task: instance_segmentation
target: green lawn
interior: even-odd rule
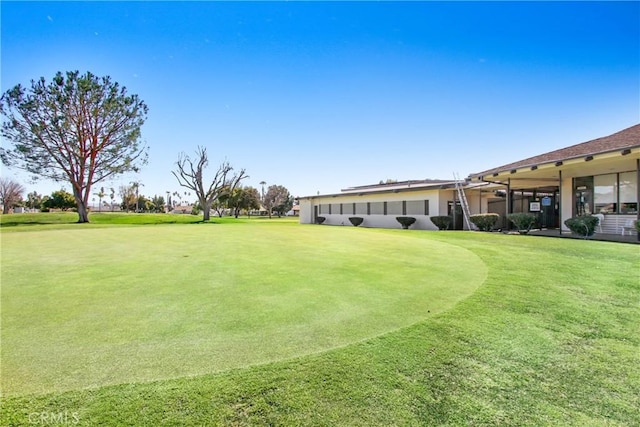
[[[640,388],[640,252],[638,246],[600,242],[461,232],[429,232],[298,225],[289,221],[225,220],[216,224],[122,225],[41,225],[7,227],[2,219],[2,425],[28,425],[30,414],[74,414],[84,425],[469,425],[636,425]]]

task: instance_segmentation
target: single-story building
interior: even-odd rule
[[[566,230],[565,220],[574,216],[586,214],[601,215],[602,222],[598,232],[613,234],[630,232],[629,222],[639,219],[640,181],[640,123],[611,135],[571,146],[469,175],[461,184],[470,214],[491,212],[500,213],[502,220],[501,228],[509,228],[506,214],[516,212],[533,212],[538,214],[540,227]],[[350,225],[348,217],[357,216],[364,218],[363,227],[400,228],[396,216],[411,216],[417,219],[412,229],[437,229],[429,218],[438,215],[449,215],[455,218],[455,229],[468,228],[462,220],[463,216],[455,180],[416,180],[347,188],[335,194],[300,197],[300,223],[316,223],[318,217],[325,217],[324,225]]]
[[[339,194],[320,195],[300,198],[300,223],[315,223],[318,217],[325,217],[324,224],[333,225],[351,225],[348,218],[356,216],[364,218],[363,226],[369,227],[392,228],[399,228],[400,224],[396,220],[396,216],[410,216],[416,218],[416,223],[411,227],[418,229],[437,229],[430,220],[430,216],[446,215],[450,212],[448,206],[455,184],[454,180],[416,180],[346,188]]]

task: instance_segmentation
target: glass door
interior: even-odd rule
[[[594,205],[593,200],[594,189],[593,184],[593,176],[588,177],[580,177],[574,179],[574,216],[593,214]]]

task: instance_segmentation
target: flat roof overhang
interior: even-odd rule
[[[406,186],[394,188],[369,189],[365,190],[357,191],[350,190],[339,193],[314,195],[299,197],[299,200],[310,200],[320,198],[328,198],[347,197],[371,195],[411,192],[435,190],[451,189],[455,188],[455,182],[445,182],[436,184],[422,185]]]

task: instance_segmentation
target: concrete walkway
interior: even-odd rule
[[[640,239],[637,232],[631,235],[627,234],[623,236],[619,234],[610,234],[596,233],[586,239],[590,240],[607,241],[625,243],[640,244]],[[583,239],[585,238],[567,231],[563,231],[561,234],[558,229],[536,229],[529,232],[530,235],[538,236],[564,238]]]

